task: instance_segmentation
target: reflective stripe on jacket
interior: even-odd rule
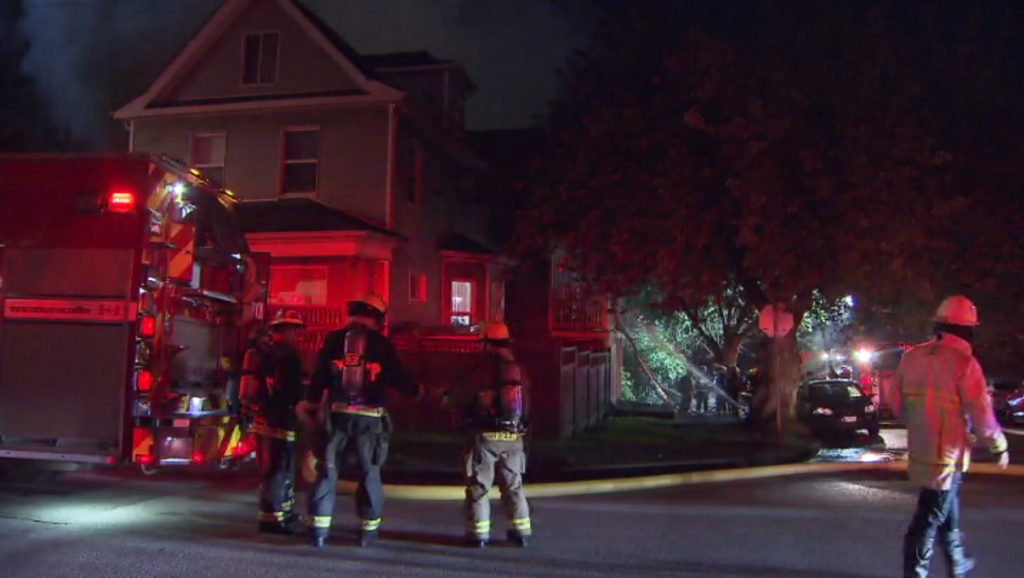
[[[981,366],[974,357],[970,343],[954,335],[943,334],[938,338],[913,348],[905,354],[896,372],[895,383],[899,394],[894,401],[897,414],[903,417],[907,425],[909,456],[908,472],[911,481],[920,486],[940,490],[950,489],[953,474],[958,470],[966,472],[970,461],[970,443],[968,435],[968,418],[978,438],[984,439],[993,452],[1007,451],[1007,442],[995,418]]]

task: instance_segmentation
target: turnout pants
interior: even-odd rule
[[[464,456],[464,465],[467,485],[465,503],[465,512],[467,523],[467,535],[479,539],[488,540],[491,527],[490,502],[487,495],[496,481],[504,507],[511,524],[510,534],[526,537],[532,532],[529,508],[523,485],[523,475],[526,469],[526,459],[522,434],[512,434],[501,432],[476,433]]]
[[[957,577],[965,576],[974,564],[966,556],[959,524],[959,489],[962,482],[962,474],[957,473],[949,490],[922,489],[919,495],[917,509],[905,535],[904,550],[904,578],[927,578],[936,538],[940,539],[940,545],[947,562],[950,576]]]
[[[295,433],[287,430],[276,430],[262,426],[253,426],[259,437],[257,449],[258,464],[261,474],[261,482],[259,498],[259,522],[264,523],[286,524],[292,521],[293,516],[295,485]]]
[[[314,443],[314,452],[318,458],[315,481],[309,495],[309,514],[314,535],[324,537],[329,533],[334,509],[338,468],[343,461],[346,449],[352,444],[357,457],[359,472],[358,486],[355,496],[357,516],[361,521],[361,532],[376,532],[380,526],[384,503],[384,495],[381,477],[381,467],[386,460],[391,432],[390,418],[384,413],[375,416],[352,413],[334,413],[331,418],[332,432],[320,436]]]

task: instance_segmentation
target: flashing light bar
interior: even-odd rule
[[[146,315],[146,316],[141,317],[139,328],[140,335],[145,338],[151,338],[155,336],[156,328],[156,321],[154,317]]]

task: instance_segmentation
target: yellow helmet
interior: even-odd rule
[[[499,322],[491,322],[481,325],[480,334],[481,339],[491,341],[509,341],[511,337],[509,329],[506,324]]]
[[[282,309],[277,311],[273,320],[268,324],[272,327],[279,326],[287,326],[304,327],[305,323],[301,316],[296,311],[288,309]]]
[[[351,310],[369,308],[373,310],[379,315],[386,315],[387,311],[387,305],[381,297],[373,294],[367,294],[349,301],[347,305],[350,309],[350,315],[352,315]]]
[[[935,316],[935,321],[954,325],[967,326],[976,326],[979,324],[977,311],[975,305],[968,299],[960,294],[946,299],[940,304]]]

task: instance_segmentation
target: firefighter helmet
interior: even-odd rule
[[[934,319],[936,322],[962,326],[975,326],[979,325],[977,311],[975,305],[968,299],[961,295],[957,295],[946,298],[940,305],[937,311]]]
[[[298,327],[300,328],[305,326],[305,322],[296,311],[288,309],[282,309],[277,311],[273,320],[268,324],[272,327],[286,326]]]
[[[387,314],[387,306],[383,299],[376,295],[372,294],[367,294],[351,300],[347,303],[348,312],[350,316],[359,316],[382,317]]]
[[[481,339],[488,341],[510,341],[511,337],[509,329],[504,323],[498,322],[492,322],[481,325],[480,334]]]

